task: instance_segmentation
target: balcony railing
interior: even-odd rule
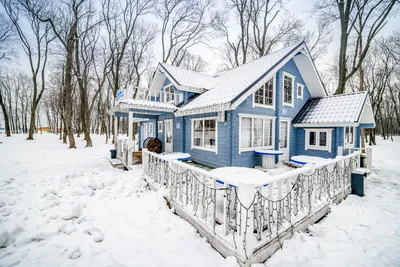
[[[135,88],[133,94],[134,97],[135,95],[135,99],[147,100],[150,101],[164,103],[168,103],[172,104],[177,105],[183,101],[183,95],[178,93],[162,92],[164,91],[156,90],[152,90],[139,88]]]

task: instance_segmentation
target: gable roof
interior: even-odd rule
[[[295,127],[308,127],[325,126],[337,126],[358,125],[363,119],[363,123],[371,123],[375,124],[374,118],[369,115],[372,114],[372,108],[369,104],[369,96],[367,92],[357,92],[359,93],[354,93],[330,96],[325,98],[309,99],[294,119],[293,123]]]
[[[214,87],[216,82],[215,78],[206,74],[185,69],[170,65],[163,63],[159,63],[159,65],[163,71],[165,71],[169,77],[171,79],[175,82],[178,88],[183,86],[187,88],[202,89],[208,90]]]
[[[174,77],[178,83],[184,81],[192,86],[199,86],[204,83],[204,88],[209,87],[207,91],[197,97],[192,101],[177,111],[176,115],[179,116],[222,111],[234,109],[239,104],[245,100],[252,93],[252,90],[256,90],[260,84],[265,82],[265,79],[269,79],[285,64],[291,59],[296,56],[300,56],[301,62],[295,64],[306,64],[309,66],[303,68],[308,74],[304,79],[312,97],[322,97],[326,96],[326,92],[319,78],[311,59],[306,55],[308,51],[304,42],[301,42],[297,44],[274,52],[260,58],[214,76],[203,75],[195,77],[194,74],[189,74],[176,67],[170,68],[171,66],[166,68],[167,71],[171,71],[170,75]],[[175,78],[174,74],[180,77]],[[315,74],[310,75],[311,71]],[[312,81],[313,79],[318,81]]]

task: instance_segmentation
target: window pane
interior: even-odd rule
[[[288,146],[288,122],[284,121],[280,123],[280,148],[287,148]]]
[[[216,142],[215,120],[204,120],[204,147],[213,148],[215,148]]]
[[[242,117],[241,120],[241,141],[240,139],[241,144],[241,148],[246,148],[251,147],[251,137],[252,123],[252,119],[250,118]]]
[[[315,146],[316,144],[316,132],[309,132],[309,145]]]
[[[298,96],[300,96],[301,98],[302,94],[302,86],[298,86],[298,88],[297,92]]]
[[[166,123],[165,127],[166,129],[166,133],[165,131],[166,137],[166,143],[171,144],[172,142],[172,130],[173,132],[172,127],[172,123],[173,122],[169,121],[164,122]]]
[[[253,147],[261,147],[263,142],[262,137],[263,131],[262,133],[263,127],[263,119],[259,118],[254,118],[253,121],[254,121],[253,134],[254,134],[253,139]]]
[[[265,90],[264,95],[265,101],[265,105],[273,105],[273,79],[272,77],[265,85]]]
[[[255,103],[260,104],[264,104],[264,98],[263,100],[264,91],[264,87],[262,87],[256,91],[255,96]]]
[[[292,104],[292,91],[293,79],[291,77],[285,76],[284,77],[284,103],[287,103]]]
[[[319,132],[319,146],[327,146],[327,132]]]
[[[272,120],[268,119],[264,119],[264,146],[272,146]]]
[[[193,145],[196,146],[203,146],[203,121],[201,120],[194,120],[194,126],[193,141]]]

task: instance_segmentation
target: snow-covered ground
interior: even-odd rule
[[[56,135],[35,135],[36,141],[25,141],[26,136],[0,137],[0,178],[0,248],[6,236],[8,237],[0,251],[0,266],[152,266],[220,266],[231,265],[204,240],[199,236],[191,225],[174,214],[168,209],[162,196],[143,187],[141,168],[128,172],[111,167],[107,159],[109,155],[109,145],[104,145],[104,137],[93,136],[94,148],[84,148],[84,142],[79,139],[78,149],[70,150],[57,139]]]
[[[332,207],[332,212],[321,222],[310,227],[309,233],[296,233],[292,239],[284,242],[282,250],[278,250],[264,265],[268,267],[305,266],[303,267],[335,266],[369,266],[373,267],[378,266],[400,266],[400,138],[396,137],[395,142],[387,141],[377,138],[378,146],[373,147],[373,172],[368,178],[366,197],[351,195],[339,205]]]
[[[0,266],[195,266],[222,266],[231,267],[236,265],[233,259],[225,260],[203,239],[199,236],[191,225],[171,212],[160,194],[145,189],[140,167],[128,172],[113,168],[108,164],[109,146],[104,144],[104,137],[93,136],[95,147],[83,148],[84,142],[79,139],[78,149],[68,150],[55,135],[37,135],[35,141],[26,141],[24,136],[0,137],[0,183],[0,248]],[[367,196],[362,198],[351,195],[339,205],[332,208],[332,212],[322,222],[311,227],[309,233],[296,233],[292,239],[284,242],[283,247],[265,265],[271,267],[280,266],[400,266],[400,138],[396,138],[395,142],[378,140],[380,146],[374,147],[374,169],[368,180]]]

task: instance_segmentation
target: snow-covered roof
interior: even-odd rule
[[[359,93],[354,93],[330,96],[324,98],[310,99],[303,107],[294,119],[293,122],[294,126],[324,126],[347,125],[355,125],[359,124],[361,116],[364,110],[365,105],[368,99],[368,92],[357,92]],[[370,122],[374,124],[374,121]]]
[[[108,109],[108,114],[112,114],[115,112],[129,112],[130,109],[139,109],[156,111],[165,112],[174,112],[177,108],[175,105],[168,103],[157,102],[148,100],[134,99],[124,99],[126,100],[122,100],[116,105],[109,110]]]
[[[177,83],[178,87],[197,88],[209,90],[215,86],[216,81],[215,77],[206,74],[185,69],[163,63],[160,63],[161,68],[166,72],[169,77]]]
[[[306,52],[306,45],[302,42],[269,54],[258,59],[222,73],[213,77],[213,81],[206,79],[196,82],[201,83],[206,82],[207,86],[215,85],[214,86],[196,98],[185,106],[179,109],[177,113],[178,116],[196,114],[234,109],[236,107],[231,104],[239,104],[248,96],[253,92],[249,89],[255,89],[275,74],[277,70],[285,64],[292,58],[298,54],[304,56],[300,51]],[[317,79],[319,83],[313,83],[310,89],[313,97],[324,97],[326,93],[322,85],[319,81],[319,77],[309,75],[310,79]],[[313,71],[314,66],[311,60],[306,63],[311,67],[307,68]],[[303,59],[301,64],[305,64]]]

